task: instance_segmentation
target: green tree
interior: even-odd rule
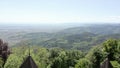
[[[100,49],[103,49],[99,46],[95,46],[97,47],[92,48],[90,52],[88,52],[87,56],[86,54],[86,58],[87,58],[91,61],[92,65],[93,68],[99,68],[100,67],[100,63],[103,59],[104,58],[104,54],[102,50]]]
[[[2,68],[4,62],[3,61],[1,57],[0,59],[0,68]]]
[[[82,59],[81,58],[75,66],[75,68],[92,68],[90,61],[85,58]]]
[[[118,41],[114,39],[110,39],[108,40],[103,43],[104,51],[107,53],[109,61],[110,60],[115,60],[115,57],[114,56],[117,51],[118,43]]]
[[[67,61],[67,65],[70,67],[74,67],[77,62],[79,59],[84,57],[84,53],[79,50],[67,50],[66,53],[68,58]]]
[[[11,54],[6,63],[4,67],[5,68],[19,68],[23,61],[23,59],[22,58],[17,56],[18,55],[12,54]]]
[[[120,65],[120,42],[119,40],[117,48],[117,53],[116,51],[115,56],[116,62],[117,60]]]

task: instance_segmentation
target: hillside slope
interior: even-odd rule
[[[120,25],[91,25],[93,26],[82,27],[78,27],[65,29],[61,31],[54,33],[45,33],[41,32],[37,33],[29,33],[22,36],[23,38],[27,38],[27,40],[25,41],[23,41],[15,45],[23,45],[25,43],[29,43],[29,45],[35,45],[49,48],[58,47],[66,49],[76,49],[85,51],[90,49],[92,46],[96,46],[96,45],[101,43],[106,40],[111,38],[116,39],[120,39]]]

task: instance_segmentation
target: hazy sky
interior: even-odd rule
[[[46,22],[53,23],[76,22],[120,22],[120,0],[0,0],[0,22],[10,22],[19,23],[24,22],[22,23],[29,22],[34,22],[38,23],[39,22],[44,23]]]

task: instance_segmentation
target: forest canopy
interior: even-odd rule
[[[109,59],[111,64],[113,67],[114,68],[120,68],[120,41],[118,40],[112,39],[110,39],[97,46],[94,46],[94,47],[90,49],[90,51],[86,53],[87,52],[83,52],[79,50],[69,50],[68,48],[68,50],[60,48],[45,48],[38,46],[30,46],[30,53],[32,57],[36,64],[37,64],[38,68],[99,68],[102,63],[103,63],[106,58],[108,58]],[[29,47],[27,46],[20,46],[16,47],[12,47],[11,52],[12,50],[12,55],[11,53],[7,60],[5,64],[4,68],[19,68],[20,66],[24,61],[29,54]],[[2,58],[0,61],[0,64],[2,64]]]

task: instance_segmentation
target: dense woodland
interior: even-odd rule
[[[120,29],[120,25],[88,25],[90,26],[78,27],[65,29],[60,31],[51,33],[45,32],[29,32],[29,31],[25,33],[21,30],[16,30],[16,33],[14,30],[14,34],[12,34],[8,32],[2,31],[3,34],[0,34],[0,37],[8,39],[8,40],[10,44],[2,43],[2,48],[0,56],[0,64],[1,68],[4,66],[4,68],[19,68],[20,66],[29,54],[29,46],[30,48],[30,54],[39,68],[99,68],[102,63],[104,63],[105,59],[109,59],[110,61],[110,62],[114,68],[120,68]],[[7,49],[3,50],[6,45]],[[5,56],[5,60],[4,58]]]
[[[32,57],[38,66],[40,68],[99,68],[100,64],[107,58],[111,61],[111,63],[114,67],[115,68],[120,68],[120,41],[118,40],[111,39],[106,41],[105,42],[101,44],[103,45],[99,45],[92,48],[90,50],[88,53],[83,52],[79,50],[68,50],[60,48],[45,48],[38,46],[31,46],[30,49],[31,47],[30,53]],[[6,63],[5,64],[5,68],[19,68],[19,67],[28,55],[29,53],[28,54],[29,50],[29,47],[27,46],[20,46],[18,47],[14,47],[11,49],[12,53],[11,54],[8,58]],[[4,62],[3,61],[1,57],[0,66],[1,64],[1,67]]]

